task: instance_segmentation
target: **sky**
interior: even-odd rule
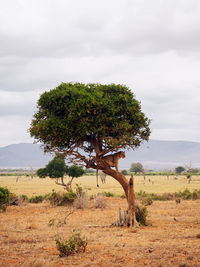
[[[104,84],[113,83],[126,85],[132,90],[137,100],[141,102],[142,110],[151,121],[151,139],[164,140],[183,140],[200,142],[200,0],[153,0],[149,1],[139,0],[11,0],[0,0],[0,147],[23,142],[34,142],[28,131],[34,113],[37,109],[37,101],[42,93],[54,88],[63,82],[100,83]]]

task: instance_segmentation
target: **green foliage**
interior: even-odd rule
[[[60,253],[59,256],[62,257],[68,256],[76,253],[85,252],[87,245],[87,241],[85,237],[81,237],[80,233],[74,231],[73,233],[68,240],[65,240],[65,241],[60,238],[57,238],[56,241],[56,245],[59,252]]]
[[[199,173],[199,169],[193,168],[192,168],[188,171],[192,174],[196,174]]]
[[[103,149],[110,149],[114,151],[121,148],[134,148],[139,146],[143,140],[148,140],[150,133],[149,120],[141,110],[140,102],[136,100],[133,93],[127,86],[111,84],[107,85],[75,83],[62,83],[56,88],[42,94],[38,102],[38,110],[35,114],[31,124],[30,131],[31,136],[35,138],[38,142],[44,143],[46,151],[65,150],[65,152],[74,150],[78,147],[82,147],[88,153],[94,152],[93,142],[94,138],[103,144]]]
[[[6,211],[7,206],[9,203],[10,197],[10,193],[8,189],[3,187],[0,187],[0,210],[2,211]]]
[[[179,166],[175,168],[175,172],[178,174],[179,174],[185,171],[185,168],[181,166]]]
[[[68,205],[73,203],[76,197],[76,193],[75,193],[72,191],[67,192],[65,193],[57,192],[53,190],[53,191],[48,198],[49,199],[51,204],[54,205],[59,206]]]
[[[81,177],[85,172],[84,170],[81,166],[73,165],[69,167],[68,166],[66,173],[67,173],[69,177],[76,178]]]
[[[38,195],[40,196],[35,196],[30,198],[29,201],[31,203],[39,203],[43,202],[44,198],[44,196]]]
[[[57,157],[53,157],[55,158],[53,159],[47,164],[46,169],[47,173],[50,178],[59,178],[63,177],[66,171],[66,169],[65,160],[61,158]]]
[[[144,169],[143,170],[143,165],[141,163],[137,162],[138,163],[132,163],[130,168],[130,172],[138,173],[142,173]]]
[[[48,176],[48,173],[47,168],[41,168],[37,170],[36,175],[41,178],[44,178]]]
[[[3,187],[0,187],[0,205],[7,204],[9,203],[10,195],[10,193],[8,189]]]
[[[175,197],[177,198],[181,198],[185,200],[187,200],[194,199],[192,200],[200,199],[200,190],[197,190],[197,189],[192,192],[188,189],[186,188],[184,191],[175,193]]]
[[[137,205],[136,208],[136,219],[138,223],[139,221],[140,225],[146,226],[147,224],[147,218],[148,212],[146,207],[141,207]]]
[[[152,201],[157,200],[164,201],[176,199],[182,199],[187,200],[194,199],[192,200],[200,199],[200,190],[195,190],[192,192],[188,189],[186,189],[183,191],[172,193],[164,193],[160,195],[161,194],[149,193],[145,193],[147,192],[140,190],[142,191],[136,192],[136,196],[137,198],[142,200],[143,203],[143,200],[145,204],[146,199],[150,199],[148,200],[149,202],[151,198]]]

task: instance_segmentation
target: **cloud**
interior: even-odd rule
[[[131,88],[142,105],[142,109],[152,120],[152,139],[183,139],[199,141],[199,94],[200,80],[199,76],[200,62],[200,20],[199,16],[200,4],[199,0],[171,0],[167,1],[122,0],[99,1],[95,0],[60,0],[56,2],[52,0],[2,0],[0,4],[0,39],[1,43],[0,58],[0,118],[2,122],[6,126],[0,134],[0,145],[17,140],[27,140],[24,132],[36,108],[36,103],[41,93],[55,87],[62,82],[81,81],[79,82],[120,83],[125,84]],[[16,131],[12,132],[11,128],[16,124],[21,127],[16,126]]]

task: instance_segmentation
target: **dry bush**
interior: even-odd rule
[[[88,208],[89,204],[89,198],[86,192],[81,192],[81,193],[76,195],[76,198],[74,202],[74,207],[78,209],[81,209]]]
[[[142,199],[141,203],[145,206],[148,206],[153,204],[153,201],[151,197],[147,197],[143,199]]]
[[[106,208],[106,204],[107,206],[105,198],[103,195],[99,195],[97,194],[94,198],[94,207],[97,208],[103,209]]]

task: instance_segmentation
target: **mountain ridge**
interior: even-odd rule
[[[140,147],[135,150],[126,150],[126,158],[120,160],[119,169],[129,169],[132,162],[141,162],[145,169],[165,169],[174,168],[179,165],[190,165],[194,168],[200,168],[200,142],[188,141],[182,141],[180,140],[176,141],[158,140],[150,139],[149,142],[143,143]],[[0,168],[38,168],[43,167],[54,157],[49,153],[44,153],[40,145],[39,144],[25,143],[21,143],[15,144],[8,145],[4,147],[0,147]]]

